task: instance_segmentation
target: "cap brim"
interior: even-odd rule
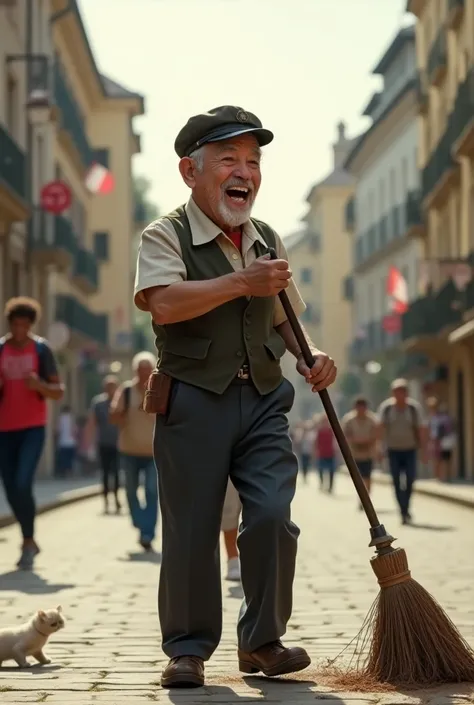
[[[232,126],[225,126],[214,131],[201,140],[200,141],[200,146],[206,143],[222,141],[245,134],[254,134],[260,146],[264,146],[270,143],[274,138],[274,134],[270,131],[264,128],[248,127],[241,127],[236,125],[234,129]]]

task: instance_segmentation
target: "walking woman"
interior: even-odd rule
[[[0,342],[0,472],[7,501],[20,526],[23,539],[20,557],[17,566],[22,569],[32,569],[35,558],[40,551],[35,539],[34,527],[36,510],[33,489],[35,474],[44,447],[46,426],[48,418],[46,399],[60,400],[63,395],[63,387],[59,379],[57,364],[50,348],[45,340],[32,334],[32,328],[39,319],[42,309],[37,301],[23,296],[8,300],[5,310],[5,316],[9,332]]]

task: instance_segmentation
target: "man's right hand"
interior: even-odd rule
[[[258,297],[263,297],[276,296],[279,292],[288,287],[290,279],[292,275],[287,261],[282,259],[271,260],[268,255],[266,255],[257,259],[240,273],[244,283],[247,295]]]

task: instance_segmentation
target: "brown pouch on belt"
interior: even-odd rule
[[[172,377],[159,370],[154,370],[149,378],[143,401],[143,409],[147,414],[166,415],[170,397],[172,382]]]

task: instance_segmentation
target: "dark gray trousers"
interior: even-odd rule
[[[241,498],[242,518],[238,542],[240,552],[242,585],[245,597],[238,624],[238,643],[240,648],[250,652],[283,636],[292,610],[292,593],[299,529],[290,519],[290,506],[294,496],[298,468],[289,437],[286,414],[293,404],[294,390],[290,382],[285,379],[276,391],[262,397],[251,384],[233,383],[222,396],[180,382],[174,383],[168,416],[156,418],[154,448],[159,480],[163,538],[159,598],[159,614],[165,654],[170,658],[185,655],[194,655],[208,660],[218,645],[222,630],[222,602],[219,545],[221,518],[229,474]]]

